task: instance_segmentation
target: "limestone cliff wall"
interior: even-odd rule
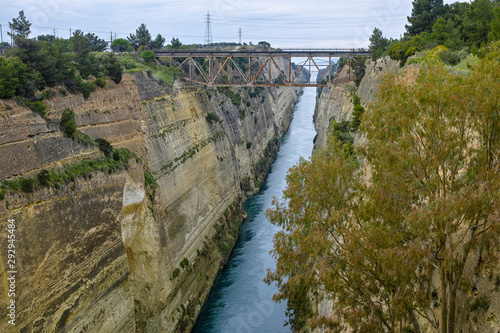
[[[366,63],[366,73],[358,88],[356,88],[353,82],[337,85],[331,88],[323,88],[317,99],[315,114],[315,125],[318,135],[315,144],[315,148],[326,145],[326,140],[330,131],[330,125],[334,119],[338,122],[352,119],[353,105],[353,97],[356,93],[360,97],[361,105],[366,106],[375,100],[375,96],[379,85],[383,77],[389,73],[396,73],[399,69],[399,62],[386,57],[374,61],[368,60]],[[345,78],[349,76],[346,66],[339,75]]]
[[[93,92],[86,101],[79,95],[58,96],[48,101],[47,120],[10,100],[0,100],[0,180],[14,180],[19,176],[34,177],[43,169],[57,169],[81,160],[103,157],[97,146],[79,143],[64,136],[58,126],[61,113],[67,107],[74,109],[78,130],[94,138],[105,138],[115,147],[126,147],[136,154],[127,170],[111,173],[96,171],[58,188],[40,188],[31,193],[8,191],[0,204],[0,260],[1,266],[0,303],[0,332],[160,332],[187,331],[193,324],[216,276],[234,243],[243,217],[242,202],[248,194],[255,192],[254,180],[262,180],[280,136],[288,129],[299,91],[288,88],[253,90],[249,88],[237,90],[241,103],[229,91],[180,85],[165,86],[145,73],[125,74],[120,85],[109,81],[106,87]],[[8,219],[16,219],[16,306],[16,327],[8,326],[6,312],[8,287],[6,280]],[[157,188],[145,186],[145,170],[155,178]],[[219,121],[208,121],[208,112],[217,115]]]
[[[326,145],[326,140],[330,132],[331,121],[351,120],[353,108],[352,98],[355,93],[360,97],[361,105],[365,106],[366,112],[370,112],[369,104],[375,101],[377,92],[382,79],[386,75],[390,73],[402,75],[410,82],[414,81],[419,70],[418,66],[406,66],[402,70],[399,66],[399,61],[394,61],[387,57],[375,61],[366,61],[366,73],[358,88],[354,88],[354,82],[330,88],[324,88],[318,97],[315,113],[315,124],[318,134],[315,144],[315,149]],[[476,289],[473,293],[468,290],[457,295],[457,319],[456,326],[460,332],[497,333],[500,329],[500,259],[497,251],[496,255],[486,258],[482,258],[481,265],[482,270],[480,275],[474,275],[474,265],[477,261],[477,253],[472,254],[464,275],[476,284]],[[332,300],[326,299],[319,302],[313,301],[320,314],[327,315],[333,306]],[[420,317],[421,332],[431,333],[436,330]],[[366,138],[358,134],[354,139],[354,145],[361,144]],[[437,278],[433,283],[438,288],[439,282]],[[325,331],[319,329],[314,332],[320,333]],[[344,71],[343,76],[349,76]],[[436,312],[436,318],[440,314]]]

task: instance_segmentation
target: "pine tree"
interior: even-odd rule
[[[14,38],[17,37],[27,38],[31,32],[30,30],[31,24],[26,18],[23,10],[20,10],[18,18],[13,18],[12,23],[10,21],[9,24],[10,29],[14,31],[14,33],[8,32],[8,35]]]
[[[407,18],[410,25],[406,25],[407,32],[410,36],[414,36],[418,35],[423,32],[432,32],[432,27],[437,19],[445,13],[445,8],[443,4],[443,0],[414,0],[412,3],[413,7],[411,16]]]

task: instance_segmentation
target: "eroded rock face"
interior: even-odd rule
[[[17,276],[16,285],[16,328],[7,323],[6,310],[8,285],[0,283],[0,331],[69,332],[161,332],[184,331],[191,327],[221,266],[235,242],[243,214],[241,204],[247,194],[255,191],[254,180],[264,175],[277,137],[285,132],[290,122],[298,91],[289,88],[255,91],[239,90],[240,105],[223,90],[184,87],[180,83],[168,88],[144,73],[125,74],[122,83],[115,85],[109,80],[105,89],[96,90],[86,101],[79,95],[60,96],[48,101],[48,122],[38,115],[7,100],[1,100],[0,137],[0,180],[35,176],[43,169],[54,169],[85,159],[99,158],[103,155],[95,146],[79,144],[63,136],[57,124],[63,110],[68,107],[74,110],[78,129],[93,138],[105,138],[115,147],[126,147],[136,154],[127,170],[110,174],[98,171],[56,190],[43,188],[31,193],[9,192],[0,203],[0,227],[6,231],[8,218],[16,219]],[[2,281],[6,281],[5,268],[7,258],[6,233],[0,233],[1,246]],[[145,170],[154,177],[158,186],[153,189],[145,184]],[[209,121],[206,116],[210,112],[218,116],[219,121]]]
[[[399,69],[399,62],[386,57],[374,61],[368,60],[366,64],[365,76],[356,91],[354,83],[340,84],[332,88],[323,88],[322,92],[317,101],[315,112],[315,124],[318,134],[315,144],[315,148],[326,145],[326,141],[330,130],[330,126],[333,120],[340,122],[346,120],[352,120],[353,104],[353,97],[355,93],[360,97],[361,105],[366,106],[375,101],[375,96],[383,77],[391,73],[396,73]],[[348,77],[347,70],[347,66],[340,75],[342,77]]]

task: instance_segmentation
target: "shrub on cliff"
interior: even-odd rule
[[[48,186],[50,181],[50,175],[49,171],[44,169],[37,175],[37,179],[40,184],[40,185],[44,186]]]
[[[47,106],[41,101],[27,101],[26,100],[25,105],[33,111],[40,114],[40,115],[45,116],[46,114],[45,109],[46,111]]]
[[[215,122],[219,122],[220,120],[219,116],[216,114],[212,112],[208,112],[206,117],[207,121],[211,123]]]
[[[110,157],[111,153],[113,152],[113,148],[109,142],[104,139],[100,138],[99,138],[95,140],[98,144],[99,148],[104,154],[106,157]]]
[[[32,193],[34,190],[37,184],[37,180],[34,178],[26,178],[22,177],[18,179],[21,191],[25,192],[26,193]]]
[[[97,78],[95,81],[95,83],[98,87],[103,88],[106,86],[106,82],[105,80],[101,78]]]
[[[119,59],[114,54],[110,53],[107,53],[101,60],[101,65],[103,66],[104,70],[104,74],[105,74],[111,78],[116,84],[120,83],[122,79],[123,69],[122,65]]]
[[[71,138],[73,137],[76,131],[77,126],[76,125],[75,116],[73,110],[69,108],[66,108],[63,112],[61,116],[60,126],[63,131],[65,135]]]

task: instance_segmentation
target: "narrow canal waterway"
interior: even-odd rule
[[[206,303],[202,309],[200,315],[193,332],[200,333],[250,333],[257,332],[261,333],[270,332],[275,333],[290,332],[289,326],[283,327],[287,319],[285,313],[286,303],[277,304],[272,301],[272,295],[278,291],[275,285],[269,286],[263,282],[267,268],[275,268],[275,263],[269,252],[273,247],[272,238],[279,229],[268,221],[265,215],[266,210],[270,208],[273,196],[280,197],[286,186],[285,177],[289,168],[299,162],[300,157],[309,158],[313,148],[313,140],[316,134],[312,120],[315,104],[315,88],[306,88],[296,107],[293,120],[288,131],[282,138],[280,150],[260,193],[249,199],[245,205],[245,209],[248,215],[247,221],[243,224],[239,238],[228,262],[217,278]]]

